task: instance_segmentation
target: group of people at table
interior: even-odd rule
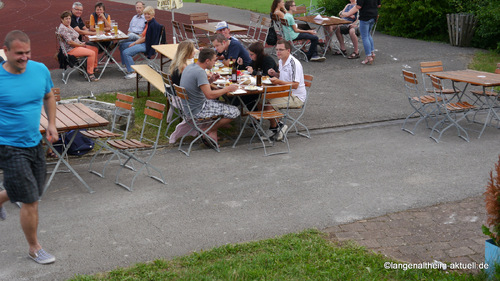
[[[278,42],[275,49],[279,60],[278,63],[264,52],[264,45],[260,42],[251,44],[247,50],[239,40],[232,36],[226,22],[217,23],[216,30],[217,34],[212,43],[214,49],[207,48],[200,51],[198,61],[188,65],[188,61],[194,57],[194,46],[192,42],[181,42],[170,68],[174,84],[184,87],[189,95],[189,102],[196,119],[217,115],[225,116],[207,134],[217,141],[217,129],[229,126],[229,122],[241,114],[236,106],[222,103],[216,100],[222,95],[237,90],[234,84],[221,89],[215,88],[210,84],[219,78],[218,74],[209,71],[219,59],[226,67],[231,63],[237,63],[239,69],[246,69],[254,76],[259,68],[265,76],[271,76],[270,81],[275,85],[292,84],[291,108],[300,108],[305,100],[306,96],[302,65],[291,53],[292,49],[291,40],[307,40],[311,42],[307,55],[309,61],[325,61],[324,57],[318,56],[317,47],[319,40],[315,31],[307,27],[299,28],[293,17],[296,8],[295,1],[274,0],[271,6],[271,14],[290,23],[284,27],[284,38]],[[97,70],[99,48],[92,42],[84,42],[84,37],[96,34],[95,23],[103,21],[105,31],[111,30],[111,16],[105,12],[105,6],[101,1],[96,4],[90,18],[90,28],[86,27],[82,19],[83,5],[78,2],[74,2],[71,11],[61,13],[61,23],[58,30],[63,40],[63,46],[70,55],[88,57],[87,70],[91,81],[98,81],[94,74]],[[122,61],[127,70],[126,79],[136,78],[136,74],[131,67],[134,63],[133,56],[139,53],[145,53],[147,57],[155,53],[151,46],[158,43],[156,39],[161,31],[161,25],[154,19],[155,9],[138,0],[135,6],[136,12],[129,24],[128,39],[118,41]],[[381,0],[351,0],[339,14],[351,23],[336,29],[341,49],[336,55],[346,54],[342,33],[349,33],[354,44],[354,52],[347,58],[354,59],[359,58],[356,35],[357,21],[359,15],[360,28],[366,52],[366,57],[362,64],[371,64],[374,58],[373,41],[368,35],[377,15],[377,10]],[[287,128],[285,124],[272,120],[270,125],[271,135],[276,135],[276,140],[280,140]],[[249,102],[256,97],[244,97],[244,102]]]

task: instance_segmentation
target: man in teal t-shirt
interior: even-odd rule
[[[289,26],[283,26],[284,35],[286,40],[290,41],[297,40],[310,40],[311,43],[308,52],[306,53],[308,60],[317,62],[321,62],[326,60],[326,58],[318,56],[317,51],[317,47],[319,39],[316,35],[316,31],[312,30],[303,30],[298,28],[293,17],[293,13],[296,9],[295,1],[285,1],[285,7],[287,11],[284,18],[288,23]]]
[[[55,98],[51,90],[53,86],[48,69],[41,63],[30,61],[31,49],[29,37],[23,31],[15,30],[8,33],[5,39],[3,48],[8,59],[0,64],[0,167],[4,173],[4,190],[0,192],[0,220],[6,220],[6,211],[3,204],[9,200],[13,202],[22,202],[20,214],[21,225],[29,246],[29,257],[40,264],[47,264],[55,261],[55,257],[44,251],[38,241],[37,233],[38,221],[38,202],[44,190],[46,173],[45,156],[41,141],[42,137],[39,131],[41,112],[43,103],[48,120],[48,126],[46,130],[46,138],[53,142],[57,141],[58,136],[55,124],[56,108]]]

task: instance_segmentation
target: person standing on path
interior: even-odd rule
[[[37,233],[39,216],[38,211],[38,202],[44,191],[46,172],[45,154],[41,143],[42,137],[39,131],[42,103],[49,121],[46,133],[47,140],[55,142],[58,138],[55,122],[56,112],[56,102],[52,90],[53,84],[47,67],[39,62],[30,61],[31,52],[30,39],[24,32],[15,29],[6,35],[3,48],[8,59],[0,64],[0,137],[0,167],[4,173],[4,190],[0,192],[0,220],[5,220],[7,215],[3,204],[9,200],[13,202],[22,202],[20,213],[20,223],[29,246],[29,257],[38,263],[43,264],[54,263],[55,257],[44,251],[38,240]]]

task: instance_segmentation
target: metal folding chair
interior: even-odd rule
[[[175,85],[174,86],[177,97],[181,100],[183,105],[180,111],[182,117],[192,128],[180,139],[179,150],[189,157],[193,144],[201,138],[204,137],[208,138],[212,143],[217,144],[212,148],[220,153],[220,149],[217,141],[210,137],[207,133],[222,117],[220,116],[213,116],[210,118],[198,119],[200,118],[194,118],[190,107],[188,102],[189,98],[185,89],[185,88]],[[198,134],[190,143],[187,151],[182,148],[183,142],[186,136],[190,135],[192,131],[196,131]]]
[[[422,78],[423,83],[425,88],[427,92],[432,93],[436,90],[435,89],[431,84],[429,84],[430,80],[429,75],[433,73],[434,72],[439,72],[444,71],[444,69],[442,61],[430,61],[428,62],[422,62],[420,63],[420,67]],[[447,88],[443,88],[441,91],[442,94],[456,95],[457,94],[461,92],[458,90]]]
[[[173,34],[176,39],[176,42],[179,43],[187,39],[186,32],[182,23],[176,21],[172,21],[172,23],[174,34]]]
[[[277,122],[281,119],[283,123],[286,123],[289,116],[289,102],[293,85],[280,85],[278,86],[274,86],[264,87],[264,92],[261,97],[262,105],[261,109],[257,111],[251,111],[248,113],[248,117],[254,130],[254,133],[250,140],[250,149],[263,148],[265,156],[275,155],[276,154],[289,153],[290,151],[287,135],[288,130],[284,134],[282,142],[286,143],[286,150],[268,153],[267,148],[276,146],[276,141],[272,141],[271,135],[269,135],[270,132],[266,131],[263,126],[264,120],[269,120],[273,119]],[[281,104],[282,110],[276,110],[271,106],[273,106],[269,101],[277,98],[286,98],[286,102]],[[253,146],[252,143],[256,136],[261,141],[261,146]],[[271,145],[265,144],[268,139]]]
[[[247,32],[246,34],[234,34],[231,36],[240,40],[245,39],[253,39],[257,33],[257,31],[259,28],[259,26],[261,30],[262,28],[260,24],[260,18],[261,18],[260,14],[250,12],[250,19],[248,27]]]
[[[480,138],[486,127],[486,125],[490,123],[495,119],[497,120],[497,128],[499,127],[500,117],[496,110],[496,108],[500,107],[500,103],[498,98],[500,93],[492,87],[490,88],[482,87],[482,90],[472,90],[470,91],[475,98],[473,105],[479,104],[479,109],[475,113],[472,119],[474,123],[480,123],[482,122],[476,121],[476,117],[477,113],[487,111],[487,115],[485,119],[483,128],[479,134],[478,138]],[[498,63],[494,73],[500,74],[500,63]]]
[[[182,104],[180,99],[176,96],[174,86],[171,79],[171,75],[167,73],[161,72],[165,86],[166,92],[165,90],[165,95],[167,99],[169,107],[167,115],[166,122],[168,123],[167,127],[165,131],[165,137],[170,140],[170,136],[168,134],[169,130],[172,125],[177,123],[177,122],[181,117]]]
[[[80,131],[81,134],[94,140],[100,147],[98,151],[94,155],[91,160],[88,168],[89,172],[101,177],[105,177],[105,172],[108,165],[113,158],[117,156],[121,164],[121,159],[116,149],[114,149],[108,145],[107,141],[113,138],[117,138],[126,139],[130,125],[133,112],[133,105],[134,97],[128,95],[117,93],[116,97],[115,106],[112,118],[111,131],[106,129],[102,130],[96,130]],[[106,162],[101,173],[98,172],[92,168],[94,162],[97,158],[104,150],[110,150],[113,154]],[[127,167],[130,169],[135,169],[130,166]],[[123,120],[127,121],[123,125]]]
[[[134,183],[138,175],[145,169],[147,170],[148,176],[166,185],[162,172],[158,168],[151,164],[151,160],[156,152],[161,131],[165,105],[147,99],[144,111],[145,116],[139,140],[132,139],[112,140],[108,140],[107,143],[114,148],[123,156],[127,158],[120,167],[117,173],[115,183],[132,192]],[[127,165],[130,160],[134,160],[140,164],[142,168],[134,170],[135,174],[129,186],[120,181],[120,175],[123,169]],[[156,136],[154,140],[148,139],[145,135],[146,130],[154,132],[156,129]],[[148,154],[150,155],[143,158],[139,157],[138,152],[143,149],[149,149]],[[152,175],[151,170],[156,171],[160,177]]]
[[[159,52],[155,52],[154,56],[151,57],[147,57],[144,52],[143,54],[142,52],[137,54],[140,58],[146,62],[149,66],[157,71],[161,71],[161,65],[155,62],[159,55]],[[157,42],[159,42],[156,44],[165,44],[166,35],[165,31],[165,28],[162,24],[161,28],[161,32]]]
[[[269,32],[269,28],[270,28],[272,23],[271,19],[266,17],[262,17],[260,25],[260,28],[258,34],[257,32],[254,38],[244,38],[240,41],[246,45],[249,45],[257,42],[261,42],[265,44]]]
[[[292,123],[287,130],[295,129],[296,134],[307,138],[311,138],[310,133],[306,125],[300,122],[300,118],[304,115],[309,97],[313,79],[313,76],[305,74],[304,77],[304,81],[306,89],[307,94],[302,107],[298,108],[288,108],[288,121]],[[299,125],[305,129],[306,133],[299,132],[297,125]]]
[[[421,91],[418,86],[418,81],[415,73],[406,70],[402,70],[403,77],[405,88],[405,93],[407,97],[411,107],[413,108],[413,112],[407,116],[401,128],[402,130],[407,132],[413,135],[415,130],[420,123],[425,120],[427,128],[431,128],[429,126],[428,120],[433,114],[436,118],[438,109],[436,101],[436,97],[433,95],[422,95]],[[419,119],[416,123],[411,130],[406,128],[406,124],[410,118],[415,118],[413,117],[418,117]],[[442,101],[442,97],[438,97],[438,101]]]
[[[63,41],[64,40],[57,31],[57,27],[55,33],[57,41],[57,51],[63,53],[63,58],[58,57],[58,59],[64,59],[67,66],[62,73],[62,80],[66,85],[68,81],[71,74],[76,71],[80,72],[90,83],[90,79],[87,73],[86,68],[87,57],[76,57],[76,61],[71,61],[69,56],[64,46]]]
[[[469,113],[478,108],[476,106],[472,105],[465,101],[459,101],[452,104],[450,97],[443,92],[443,87],[440,79],[436,77],[431,74],[430,77],[432,85],[434,89],[434,93],[440,112],[444,112],[444,118],[435,124],[432,129],[429,137],[438,143],[442,135],[445,131],[453,126],[457,128],[458,136],[468,142],[469,142],[469,137],[467,131],[458,123],[467,117]],[[437,138],[433,136],[434,132],[439,133]]]

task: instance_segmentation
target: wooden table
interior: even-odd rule
[[[112,61],[118,66],[119,70],[123,72],[125,74],[127,74],[126,68],[121,67],[121,64],[116,61],[113,56],[114,52],[118,49],[119,44],[116,44],[112,50],[110,50],[102,45],[102,43],[114,41],[116,42],[121,40],[128,39],[128,35],[119,30],[118,35],[111,37],[101,38],[97,36],[89,36],[89,41],[97,43],[99,46],[105,53],[103,57],[107,60],[106,61],[102,70],[98,78],[100,79],[109,63]]]
[[[160,55],[160,67],[163,72],[163,65],[169,62],[174,59],[179,44],[163,44],[161,45],[153,45],[152,48],[156,50]],[[165,56],[168,59],[164,62],[162,61]]]
[[[100,116],[82,103],[74,103],[70,104],[57,104],[56,121],[56,125],[57,131],[61,133],[70,131],[71,130],[76,130],[77,132],[82,129],[105,126],[109,124],[109,121]],[[65,157],[76,135],[76,132],[61,154],[54,148],[51,142],[47,141],[45,135],[46,129],[48,126],[48,120],[45,112],[43,109],[42,111],[39,128],[45,142],[57,156],[59,160],[57,162],[44,188],[44,193],[50,185],[61,163],[63,163],[82,183],[86,187],[90,193],[94,192],[66,160]]]
[[[351,24],[352,22],[336,17],[324,17],[323,16],[324,20],[316,20],[315,18],[316,16],[311,15],[309,16],[296,17],[295,20],[298,20],[313,24],[318,26],[317,31],[318,33],[322,28],[325,35],[325,46],[323,54],[324,57],[328,48],[329,44],[333,44],[333,47],[338,50],[341,51],[339,46],[332,42],[333,35],[335,34],[336,30],[340,25],[347,24]],[[325,27],[336,25],[336,27],[331,33],[327,31]]]
[[[448,79],[452,81],[453,87],[457,91],[457,86],[456,84],[460,82],[465,83],[465,87],[461,90],[461,96],[458,98],[461,99],[465,95],[467,87],[470,85],[483,87],[483,97],[485,98],[486,104],[488,107],[488,114],[485,121],[484,125],[479,135],[479,138],[484,131],[487,124],[489,123],[488,120],[492,114],[500,121],[500,117],[495,110],[495,108],[498,104],[496,98],[497,97],[491,97],[485,94],[487,87],[491,87],[500,86],[500,74],[471,70],[460,70],[456,71],[450,71],[434,72],[429,74],[442,79]]]
[[[164,84],[162,75],[159,73],[154,69],[148,65],[144,64],[140,65],[134,65],[130,66],[136,71],[138,75],[136,77],[136,95],[138,99],[139,97],[139,83],[140,77],[142,77],[147,80],[148,86],[148,98],[150,95],[150,85],[153,84],[153,86],[159,90],[163,93],[165,93],[165,86]]]

